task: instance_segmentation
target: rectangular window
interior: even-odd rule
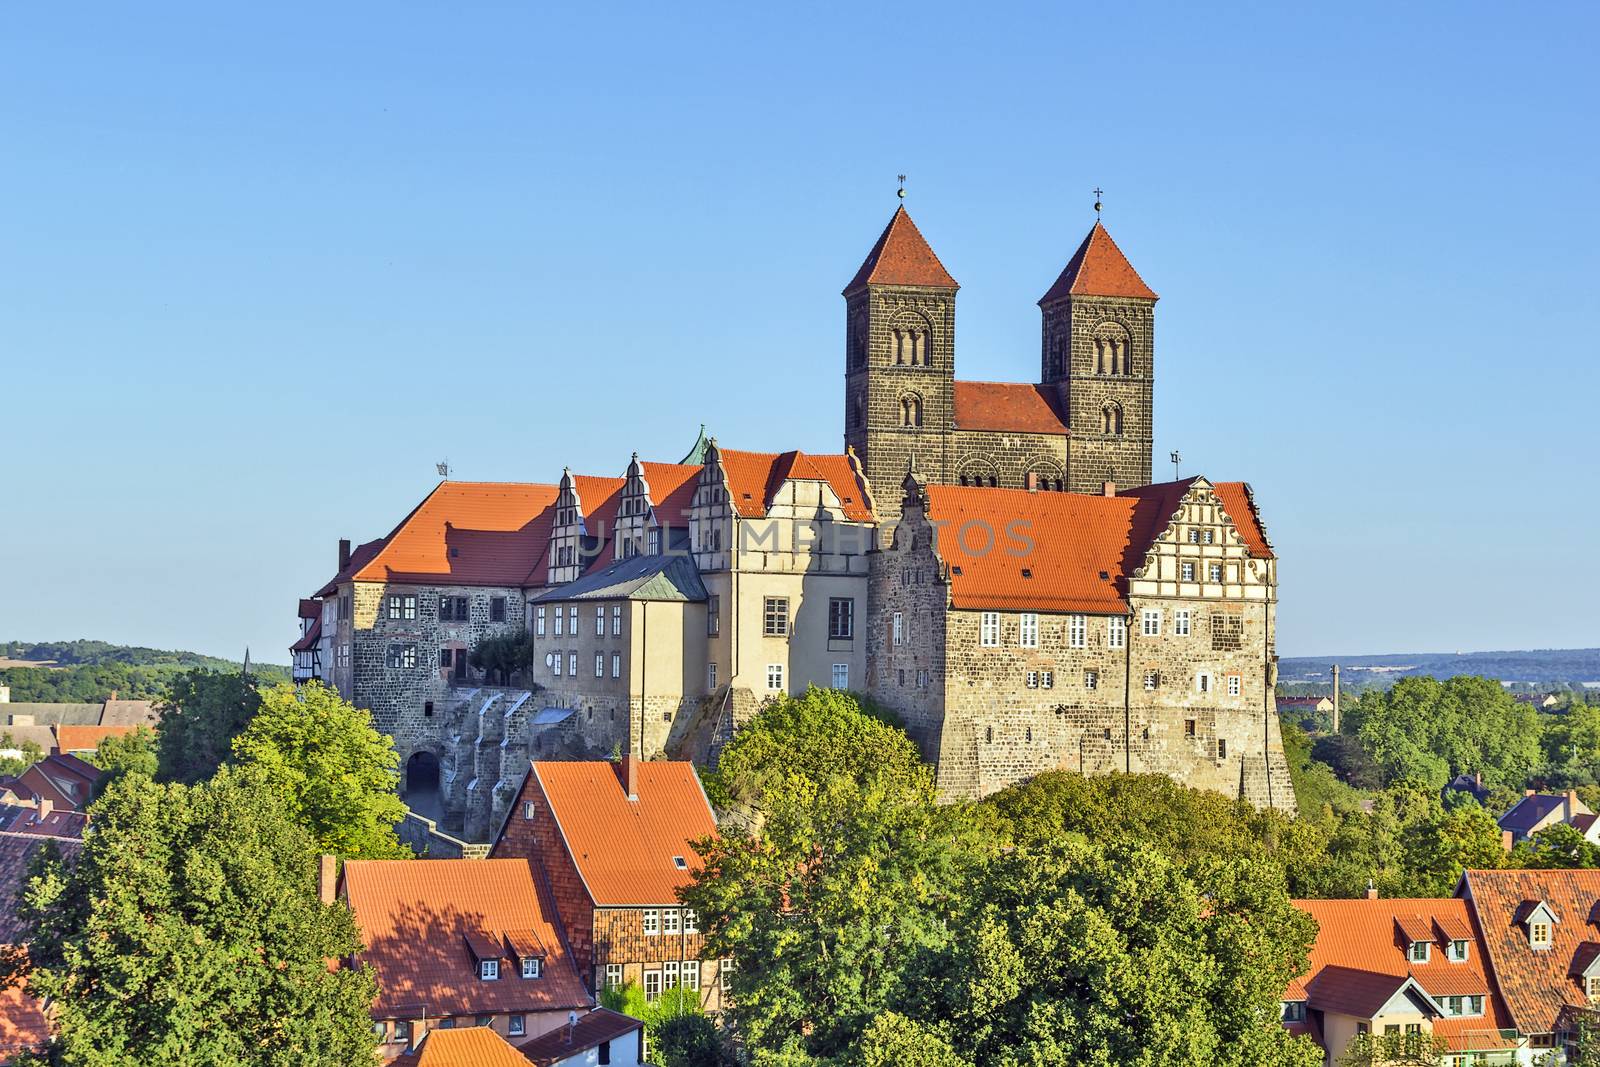
[[[1026,671],[1025,682],[1026,687],[1031,689],[1038,688],[1038,671],[1034,670]]]
[[[611,677],[615,679],[620,678],[621,672],[621,658],[620,653],[614,652],[611,655]]]
[[[1225,739],[1219,738],[1217,741],[1217,760],[1226,760],[1227,756],[1227,743]]]
[[[603,605],[596,605],[595,610],[595,636],[604,636],[606,631],[605,622],[605,613]]]
[[[394,1042],[410,1046],[411,1041],[412,1029],[412,1022],[405,1020],[397,1020],[394,1025]]]
[[[1019,617],[1019,646],[1026,648],[1037,648],[1039,640],[1038,614],[1034,613],[1022,613]],[[1075,616],[1077,620],[1082,616]]]
[[[717,690],[717,666],[715,662],[708,662],[707,667],[707,692]]]
[[[1084,673],[1084,688],[1088,690],[1094,690],[1098,688],[1098,672],[1093,670],[1086,670]]]
[[[594,662],[595,677],[599,678],[604,677],[605,669],[605,656],[603,652],[596,652]]]
[[[982,612],[980,618],[980,646],[985,647],[997,647],[1000,643],[1000,629],[999,614],[995,612]]]
[[[336,647],[336,666],[340,668],[350,668],[351,649],[348,644],[341,644]]]
[[[469,599],[464,596],[442,596],[439,601],[438,616],[441,621],[467,621],[469,617]]]
[[[1447,948],[1447,958],[1452,962],[1462,962],[1466,960],[1468,955],[1468,941],[1456,939],[1451,941]]]
[[[899,612],[893,612],[891,620],[891,637],[892,645],[897,646],[901,646],[904,641],[903,613]]]
[[[1531,947],[1543,948],[1551,946],[1551,928],[1548,922],[1536,922],[1529,925],[1529,939]]]
[[[507,615],[507,598],[503,596],[490,597],[490,622],[505,622]]]
[[[338,601],[338,619],[342,621],[347,620],[351,617],[351,598],[349,594],[341,594]]]
[[[549,655],[549,661],[554,675],[559,677],[562,673],[562,667],[563,657],[561,652],[557,651]]]
[[[1173,632],[1175,636],[1190,636],[1191,630],[1191,612],[1188,608],[1175,611],[1173,623]]]
[[[829,639],[846,640],[853,638],[853,615],[854,599],[834,597],[829,599]]]
[[[1085,648],[1087,644],[1087,617],[1083,615],[1071,615],[1068,620],[1069,647],[1077,649]]]
[[[1197,719],[1184,719],[1184,734],[1186,738],[1194,738],[1197,734]]]
[[[1223,581],[1223,564],[1216,562],[1209,564],[1208,571],[1209,581],[1215,583],[1219,583]]]
[[[579,634],[579,606],[574,603],[569,606],[568,628],[571,635],[576,636]]]
[[[660,912],[656,909],[643,909],[641,916],[642,931],[645,936],[655,936],[660,934]]]
[[[611,631],[613,636],[620,636],[622,633],[622,606],[618,604],[612,606],[612,627]]]
[[[683,911],[683,932],[692,934],[699,932],[697,912],[691,908],[685,908]]]
[[[554,636],[565,636],[565,615],[560,605],[556,605],[553,612],[554,618]]]
[[[720,596],[716,594],[710,594],[707,598],[707,636],[717,636],[720,631]]]
[[[446,669],[450,668],[453,662],[453,653],[451,649],[440,649],[440,667]]]
[[[508,1017],[508,1036],[525,1036],[525,1016],[520,1014],[513,1014]]]
[[[1042,670],[1040,679],[1042,688],[1047,689],[1053,688],[1053,670]]]
[[[402,667],[407,668],[415,668],[418,664],[418,656],[416,644],[406,644],[402,650]]]
[[[1414,962],[1425,963],[1429,961],[1430,955],[1430,943],[1423,941],[1412,942],[1410,949],[1410,954],[1409,958]]]
[[[670,990],[678,987],[680,970],[678,961],[666,961],[662,964],[663,978],[663,990]]]
[[[1185,561],[1180,564],[1180,580],[1184,582],[1194,582],[1196,577],[1196,566],[1194,562]]]
[[[661,914],[663,934],[670,935],[678,934],[681,929],[681,912],[677,909],[664,909]]]
[[[660,528],[653,528],[648,531],[649,554],[654,555],[660,555],[662,550],[662,532]]]
[[[1111,617],[1108,621],[1108,648],[1115,649],[1121,649],[1125,647],[1127,624],[1126,618],[1118,617]]]
[[[530,821],[535,818],[536,810],[536,804],[532,801],[525,801],[523,807],[523,818]]]
[[[402,666],[402,646],[398,644],[392,644],[387,647],[385,662],[387,668],[397,669]]]
[[[415,620],[417,617],[417,597],[414,595],[404,595],[402,598],[402,618],[405,620]]]
[[[643,985],[647,1002],[653,1002],[659,998],[662,986],[662,975],[660,969],[646,969],[643,973]]]
[[[1483,1014],[1483,1001],[1484,999],[1482,995],[1475,994],[1468,997],[1467,1014],[1477,1016]]]
[[[485,981],[489,981],[498,980],[500,976],[499,971],[499,960],[480,960],[480,978]]]
[[[1207,672],[1198,672],[1196,676],[1196,682],[1195,684],[1196,692],[1203,695],[1208,694],[1212,691],[1212,676]]]
[[[536,636],[542,637],[546,635],[546,607],[541,605],[536,607],[535,612],[535,616]]]
[[[681,981],[684,989],[692,991],[698,991],[700,987],[700,965],[698,960],[683,961],[681,973]]]
[[[920,688],[924,688],[928,686],[930,678],[929,670],[921,669],[916,672],[916,685]]]
[[[1157,609],[1144,609],[1141,616],[1141,632],[1143,636],[1159,636],[1161,632],[1161,611]]]
[[[769,664],[766,669],[767,689],[771,691],[781,691],[784,687],[783,679],[784,669],[782,664]]]
[[[1227,695],[1235,697],[1240,696],[1242,691],[1242,679],[1240,675],[1236,674],[1231,674],[1227,676]]]
[[[1190,528],[1188,532],[1188,539],[1189,543],[1196,544],[1200,543],[1200,531],[1195,528]]]
[[[788,599],[780,597],[766,597],[764,601],[764,636],[787,636],[789,629]]]
[[[395,620],[400,618],[401,608],[400,604],[401,600],[400,596],[396,595],[392,595],[387,598],[388,610],[387,615],[389,619]]]
[[[845,690],[849,688],[849,665],[845,663],[834,663],[832,667],[832,688],[840,690]]]
[[[1160,684],[1160,673],[1152,670],[1144,673],[1144,689],[1147,691],[1154,691],[1158,689]]]
[[[573,651],[568,654],[568,674],[573,677],[577,677],[578,657],[577,652]]]
[[[605,968],[605,988],[617,988],[623,985],[623,968],[621,964],[607,964]]]
[[[1242,647],[1243,620],[1241,615],[1230,613],[1215,613],[1211,614],[1212,647],[1213,651],[1239,651]]]

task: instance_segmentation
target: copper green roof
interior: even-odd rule
[[[535,603],[555,601],[620,599],[687,602],[706,600],[707,593],[692,559],[684,555],[641,555],[618,561],[534,598]]]

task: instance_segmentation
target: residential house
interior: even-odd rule
[[[1467,870],[1458,885],[1456,896],[1473,908],[1484,939],[1487,957],[1513,1024],[1536,1050],[1564,1049],[1573,1039],[1578,1017],[1600,1002],[1600,870]]]
[[[1468,901],[1460,899],[1380,899],[1371,891],[1364,900],[1296,900],[1295,905],[1316,919],[1319,929],[1307,972],[1291,982],[1283,997],[1282,1020],[1290,1031],[1309,1034],[1326,1052],[1326,1064],[1337,1064],[1357,1034],[1430,1036],[1440,1039],[1445,1047],[1444,1067],[1458,1067],[1516,1063],[1521,1041],[1501,1035],[1514,1024],[1494,984],[1491,960]]]
[[[520,1046],[520,1053],[536,1067],[639,1067],[646,1063],[644,1030],[641,1020],[604,1008],[599,1008],[569,1026],[559,1028]]]
[[[102,773],[98,768],[72,754],[52,753],[39,762],[28,768],[18,778],[18,792],[25,788],[31,795],[33,800],[21,800],[23,804],[42,808],[47,805],[56,810],[74,812],[83,810],[92,798],[94,785]]]
[[[642,761],[628,754],[618,761],[533,762],[497,837],[490,856],[533,860],[541,873],[541,885],[555,899],[562,928],[581,974],[591,990],[637,983],[649,1001],[676,987],[697,991],[704,1010],[717,1012],[723,1005],[723,981],[731,962],[708,958],[695,913],[682,905],[677,892],[689,884],[700,859],[692,843],[716,833],[716,820],[693,766],[688,762]]]
[[[151,729],[143,724],[95,725],[60,724],[53,728],[55,739],[52,751],[59,753],[80,756],[93,755],[105,738],[125,736],[140,728]]]
[[[1506,848],[1528,839],[1538,832],[1558,823],[1565,823],[1579,830],[1587,841],[1600,844],[1600,826],[1596,823],[1595,813],[1584,804],[1573,789],[1561,794],[1543,794],[1528,788],[1522,798],[1497,821]]]
[[[392,1067],[530,1067],[527,1057],[497,1032],[487,1027],[470,1027],[457,1029],[434,1029],[421,1038],[413,1049],[392,1061]]]
[[[300,637],[290,646],[291,658],[291,677],[295,683],[325,679],[323,653],[322,628],[324,602],[315,598],[302,598],[299,603]]]
[[[488,1027],[511,1041],[539,1035],[566,1022],[570,1012],[586,1013],[594,1003],[575,969],[573,955],[556,921],[555,901],[527,859],[349,862],[345,865],[339,893],[352,909],[365,948],[350,964],[373,966],[380,991],[371,1013],[385,1056],[398,1057],[431,1031],[474,1026]]]
[[[1281,714],[1293,713],[1304,715],[1315,713],[1331,715],[1335,704],[1329,696],[1277,696],[1276,701],[1277,710]]]

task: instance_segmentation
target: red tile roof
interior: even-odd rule
[[[91,764],[70,754],[52,753],[23,772],[18,780],[38,797],[50,800],[56,807],[70,811],[79,810],[88,803],[94,782],[100,777],[101,772]]]
[[[896,210],[889,223],[850,282],[843,291],[847,294],[867,285],[897,285],[956,289],[958,285],[941,263],[902,205]]]
[[[95,750],[106,737],[120,737],[128,734],[141,727],[134,725],[118,725],[90,726],[61,724],[55,728],[56,746],[63,753],[87,752]]]
[[[1100,222],[1096,221],[1093,227],[1049,290],[1039,301],[1040,305],[1071,295],[1087,295],[1158,300],[1158,295],[1145,284]]]
[[[307,651],[316,648],[320,641],[321,635],[321,620],[320,616],[312,621],[310,626],[302,636],[288,649],[292,652]]]
[[[391,1067],[529,1067],[529,1060],[497,1032],[485,1025],[430,1030],[416,1048],[393,1061]]]
[[[49,1039],[51,1030],[48,1018],[40,1002],[24,993],[22,980],[18,979],[0,988],[0,1063],[9,1062],[12,1057],[22,1052],[42,1049]]]
[[[1274,554],[1264,532],[1249,485],[1242,482],[1219,482],[1212,485],[1215,492],[1254,558],[1273,558]]]
[[[298,617],[302,619],[320,619],[322,611],[322,604],[320,600],[312,598],[301,598],[298,604]]]
[[[1587,1005],[1574,963],[1582,951],[1600,941],[1595,910],[1600,900],[1600,870],[1580,870],[1470,870],[1465,872],[1461,889],[1471,900],[1493,965],[1495,976],[1517,1028],[1526,1033],[1547,1033],[1556,1029],[1556,1021],[1564,1005]],[[1552,925],[1552,946],[1548,949],[1531,949],[1522,917],[1540,900],[1547,904],[1558,921]]]
[[[1494,1029],[1511,1026],[1510,1016],[1490,980],[1484,941],[1478,936],[1466,901],[1446,898],[1298,900],[1293,903],[1318,921],[1319,932],[1310,954],[1310,970],[1289,984],[1284,1000],[1306,999],[1309,1006],[1367,1019],[1411,976],[1428,996],[1485,995],[1485,1014],[1480,1017],[1448,1017],[1435,1020],[1434,1031],[1456,1050],[1503,1047]],[[1469,933],[1468,959],[1458,963],[1447,960],[1441,928]],[[1412,963],[1407,957],[1404,930],[1428,939],[1433,946],[1429,963]]]
[[[546,886],[536,880],[529,861],[518,859],[349,861],[344,872],[345,893],[367,949],[356,958],[375,967],[379,990],[372,1017],[381,1019],[426,1013],[432,1017],[584,1009],[591,1002],[555,926],[556,911]],[[465,935],[482,931],[501,941],[507,933],[532,931],[548,952],[539,979],[522,979],[507,949],[499,980],[482,981]]]
[[[33,838],[52,838],[60,842],[80,842],[88,819],[86,814],[69,810],[57,809],[42,817],[36,807],[19,807],[13,808],[0,806],[0,834],[17,835]]]
[[[658,523],[675,528],[687,528],[688,514],[703,468],[699,465],[641,462],[640,468],[648,487]]]
[[[386,544],[388,538],[381,538],[362,544],[355,548],[345,566],[313,595],[316,599],[332,595],[337,592],[338,586],[351,580],[354,575],[367,565],[371,560]]]
[[[716,820],[691,762],[638,761],[638,800],[629,802],[620,778],[621,765],[605,761],[533,762],[532,777],[546,797],[565,844],[596,907],[667,905],[677,903],[677,889],[689,884],[700,859],[689,842],[716,833]]]
[[[547,1067],[569,1057],[596,1047],[604,1042],[617,1040],[638,1032],[644,1026],[640,1020],[602,1007],[580,1018],[570,1034],[566,1025],[520,1045],[520,1053],[538,1067]],[[613,1059],[626,1059],[615,1055]]]
[[[353,581],[414,582],[476,586],[521,586],[534,562],[542,557],[548,541],[557,487],[543,484],[460,482],[443,482],[399,524],[364,565],[350,568]]]
[[[1056,410],[1052,388],[1038,384],[955,381],[954,386],[954,422],[957,429],[1025,432],[1062,435],[1069,432],[1066,422]]]
[[[735,509],[743,517],[764,517],[786,480],[814,480],[827,482],[841,502],[842,511],[849,521],[870,522],[873,516],[864,483],[848,455],[810,455],[796,451],[775,454],[738,451],[718,448],[718,454]]]

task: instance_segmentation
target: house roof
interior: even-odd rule
[[[1500,829],[1523,833],[1530,833],[1552,815],[1560,811],[1565,801],[1564,795],[1556,795],[1536,793],[1522,798],[1497,821]]]
[[[55,728],[56,746],[61,752],[69,753],[94,751],[105,738],[124,736],[140,728],[140,725],[111,725],[87,726],[63,724]]]
[[[70,754],[52,753],[23,772],[19,781],[39,797],[48,799],[58,807],[77,811],[88,802],[93,786],[103,772],[91,764]]]
[[[316,648],[321,638],[321,621],[320,617],[314,618],[304,634],[288,648],[292,652],[307,651]]]
[[[565,1059],[598,1046],[604,1042],[617,1040],[640,1030],[643,1025],[642,1020],[602,1007],[581,1017],[569,1033],[568,1027],[562,1026],[521,1045],[519,1052],[537,1067],[548,1067]]]
[[[1445,1017],[1434,1021],[1434,1030],[1457,1050],[1501,1047],[1493,1029],[1511,1026],[1510,1016],[1490,979],[1484,942],[1473,922],[1468,902],[1452,898],[1385,898],[1342,900],[1294,900],[1294,904],[1317,920],[1318,934],[1311,950],[1309,970],[1290,983],[1283,999],[1306,999],[1310,1007],[1369,1019],[1410,977],[1427,997],[1485,995],[1485,1014],[1480,1017]],[[1452,963],[1445,957],[1446,933],[1469,933],[1467,960]],[[1406,947],[1412,937],[1432,943],[1429,963],[1408,960]]]
[[[1039,301],[1041,305],[1067,296],[1080,295],[1132,298],[1156,301],[1158,297],[1139,276],[1103,225],[1097,220],[1052,286]]]
[[[40,1002],[25,993],[23,979],[19,977],[0,987],[0,1063],[9,1062],[13,1056],[26,1051],[42,1049],[50,1039],[51,1029],[48,1017]]]
[[[312,596],[321,598],[334,594],[340,585],[351,580],[355,574],[362,570],[383,547],[387,541],[386,537],[361,544],[354,549],[345,565]]]
[[[685,555],[638,555],[610,563],[571,582],[551,589],[534,598],[535,603],[574,600],[602,600],[623,599],[685,602],[706,600],[707,593],[694,562]]]
[[[897,209],[883,232],[852,279],[843,290],[846,295],[866,285],[890,285],[956,289],[959,285],[946,270],[924,238],[902,204]]]
[[[689,884],[700,859],[689,842],[716,833],[716,821],[692,763],[674,761],[636,761],[638,800],[629,801],[622,782],[623,764],[606,761],[533,762],[530,780],[543,792],[568,850],[595,905],[602,907],[664,905],[676,903],[678,889]]]
[[[1472,900],[1498,984],[1517,1028],[1526,1033],[1545,1033],[1553,1031],[1564,1004],[1585,1005],[1587,1001],[1572,966],[1586,946],[1600,941],[1600,931],[1594,906],[1600,901],[1600,870],[1467,870],[1459,890]],[[1552,925],[1550,949],[1533,950],[1522,918],[1540,902],[1545,902],[1563,920]]]
[[[827,482],[841,503],[841,509],[848,521],[871,522],[873,517],[863,484],[848,455],[812,455],[797,451],[778,453],[760,453],[718,448],[718,455],[735,510],[743,517],[764,517],[787,480],[811,480]]]
[[[48,815],[40,816],[38,807],[0,805],[0,833],[26,836],[32,838],[53,838],[58,840],[81,841],[88,818],[84,813],[61,809],[53,810]]]
[[[954,424],[957,429],[1023,432],[1061,435],[1069,432],[1066,420],[1057,410],[1052,388],[1038,384],[955,381],[954,386]]]
[[[640,470],[649,488],[651,501],[659,524],[678,528],[687,528],[688,514],[703,469],[701,465],[640,462]]]
[[[526,859],[351,861],[344,866],[344,895],[353,911],[366,949],[356,960],[374,966],[380,992],[373,1009],[373,1018],[403,1017],[414,1011],[434,1017],[586,1008],[591,1002],[555,925],[556,911],[548,890]],[[467,934],[486,935],[502,946],[508,933],[531,933],[549,951],[539,979],[524,979],[510,963],[512,950],[507,944],[500,980],[481,981]]]
[[[431,1029],[414,1049],[392,1061],[391,1067],[529,1067],[528,1059],[497,1032],[486,1025]]]
[[[31,718],[34,726],[52,726],[64,723],[91,725],[101,723],[105,705],[100,703],[49,702],[12,702],[0,706],[0,714],[8,724],[18,717]],[[14,729],[9,725],[0,725],[0,731]]]
[[[304,619],[320,619],[322,612],[322,601],[312,598],[300,598],[298,606],[298,617]]]
[[[21,944],[27,933],[19,913],[19,904],[28,876],[28,868],[34,854],[46,846],[45,838],[0,832],[0,945]],[[64,856],[75,856],[80,846],[77,842],[57,841],[56,846]]]
[[[403,582],[476,586],[520,586],[526,581],[531,564],[542,556],[549,537],[557,488],[544,483],[441,482],[390,534],[369,561],[351,574],[354,581]]]

